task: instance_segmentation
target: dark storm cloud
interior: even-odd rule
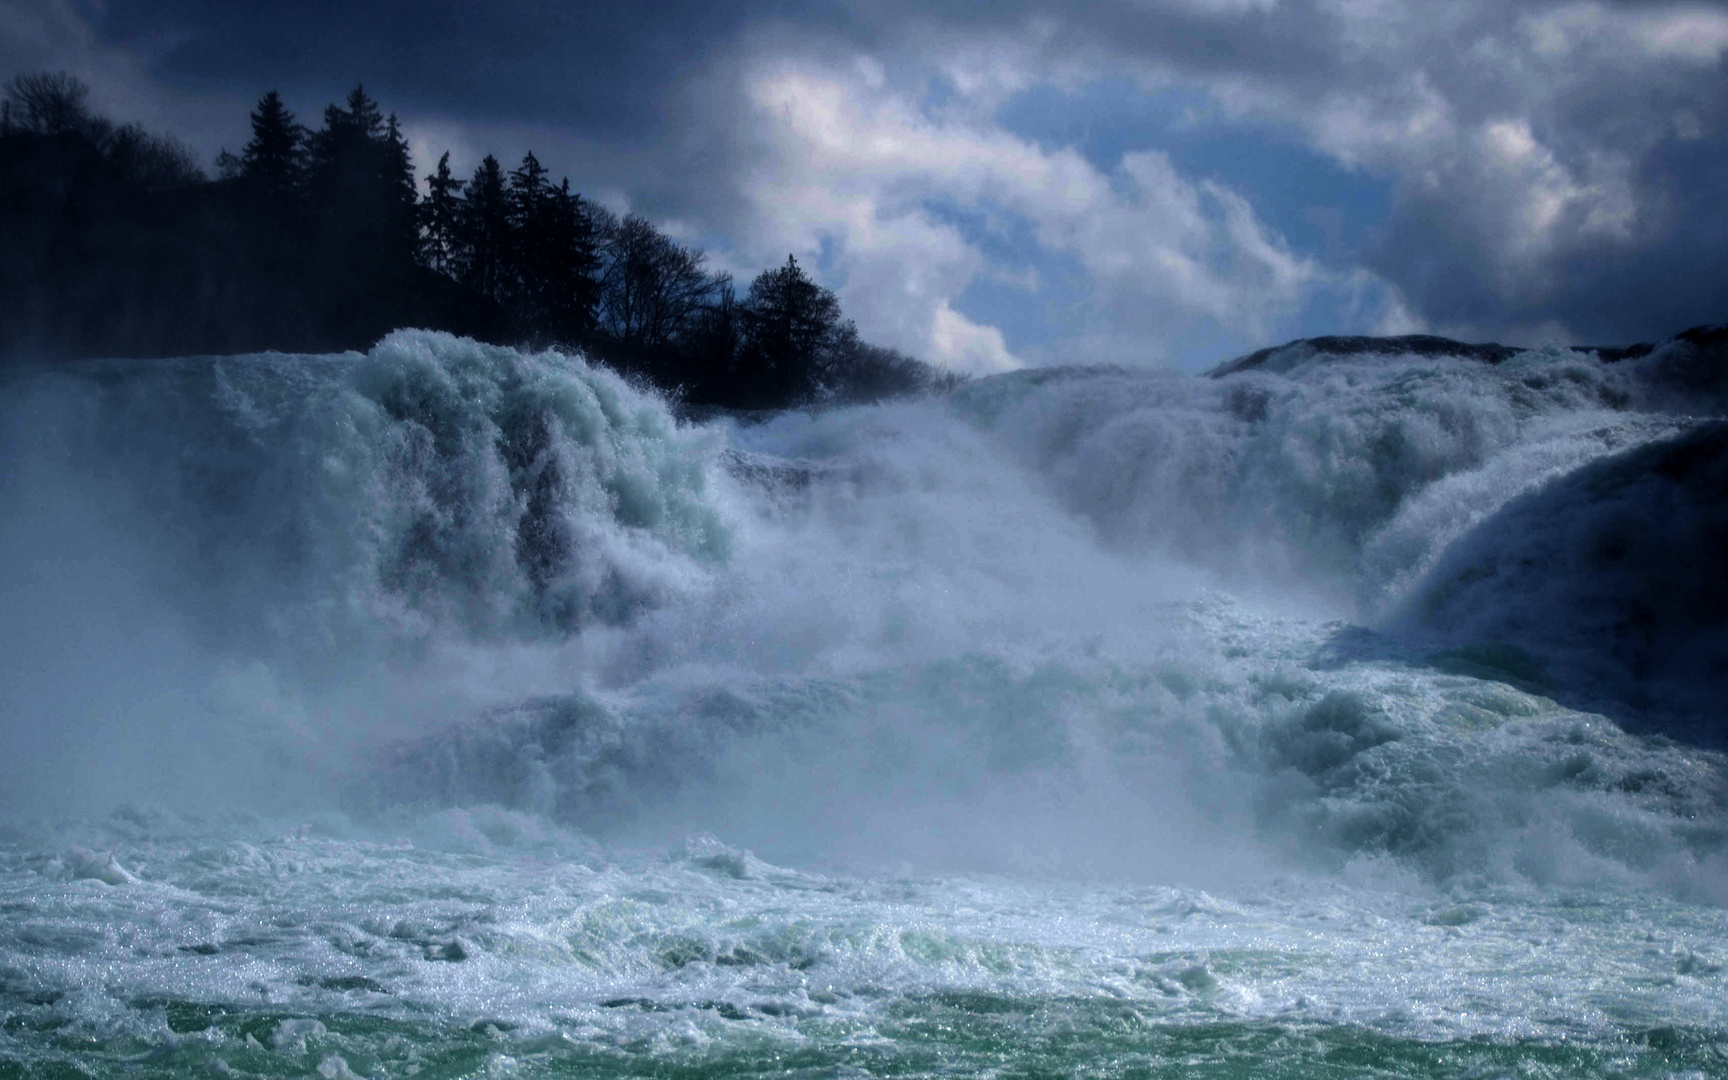
[[[167,42],[156,52],[155,71],[161,79],[189,88],[218,89],[249,98],[272,86],[328,96],[358,80],[393,107],[457,119],[567,127],[587,137],[634,141],[657,132],[665,91],[704,62],[712,50],[737,35],[747,16],[739,6],[682,0],[652,5],[547,3],[511,0],[482,4],[438,0],[416,3],[321,0],[291,5],[234,3],[229,0],[110,0],[94,25],[109,42]]]
[[[1317,0],[1116,0],[1083,4],[918,2],[577,5],[366,2],[248,5],[205,0],[118,0],[76,9],[66,0],[0,0],[0,36],[38,10],[86,27],[83,75],[111,73],[107,99],[167,95],[151,115],[206,124],[218,100],[234,115],[204,149],[244,139],[244,112],[264,89],[279,88],[307,122],[357,80],[410,123],[422,157],[457,139],[459,153],[535,151],[588,190],[616,193],[744,273],[793,251],[816,259],[892,343],[939,356],[952,341],[989,339],[989,315],[957,309],[975,283],[1024,281],[1028,297],[1060,273],[1093,303],[1076,309],[1103,358],[1121,359],[1133,338],[1180,338],[1190,319],[1211,319],[1249,337],[1282,333],[1317,294],[1378,297],[1347,330],[1427,327],[1476,336],[1614,341],[1652,338],[1692,323],[1728,318],[1718,284],[1727,252],[1728,3],[1712,2]],[[1013,136],[1002,120],[1016,96],[1041,87],[1078,88],[1127,79],[1146,89],[1174,88],[1203,102],[1192,123],[1290,132],[1310,151],[1390,192],[1352,247],[1320,253],[1287,249],[1299,228],[1270,168],[1237,170],[1238,188],[1168,163],[1157,143],[1124,147],[1120,161],[1083,163]],[[1005,216],[1022,246],[1005,254],[950,221]],[[0,39],[0,64],[49,66],[58,46],[19,50]]]
[[[1728,207],[1719,194],[1728,190],[1728,144],[1715,139],[1697,143],[1666,141],[1648,151],[1636,166],[1638,215],[1647,220],[1632,239],[1578,237],[1537,261],[1522,261],[1506,251],[1506,240],[1487,231],[1496,223],[1476,207],[1460,204],[1469,187],[1442,199],[1417,193],[1406,197],[1366,261],[1399,286],[1435,324],[1475,328],[1489,336],[1509,327],[1560,324],[1574,343],[1615,344],[1656,338],[1690,326],[1728,321],[1728,292],[1722,284],[1728,263]],[[1492,192],[1475,192],[1478,198],[1492,198]]]
[[[1486,63],[1468,66],[1455,57],[1426,68],[1446,90],[1456,126],[1479,135],[1499,124],[1515,123],[1533,142],[1521,161],[1496,152],[1492,139],[1438,141],[1420,156],[1404,147],[1397,209],[1381,242],[1364,254],[1368,265],[1399,283],[1416,306],[1435,322],[1485,326],[1556,322],[1584,341],[1610,342],[1657,336],[1692,324],[1728,320],[1728,302],[1719,283],[1728,255],[1728,207],[1720,196],[1728,176],[1728,79],[1721,49],[1728,44],[1728,16],[1720,5],[1547,5],[1537,19],[1505,20],[1498,41],[1528,41],[1526,51],[1487,51]]]
[[[1426,322],[1465,333],[1561,332],[1589,341],[1654,337],[1697,322],[1728,320],[1720,279],[1728,259],[1728,138],[1728,6],[1720,3],[1602,2],[1431,4],[1297,0],[1269,3],[1192,1],[1161,4],[1095,3],[1058,10],[1036,5],[992,5],[986,17],[956,4],[949,25],[979,33],[1020,20],[1039,40],[1038,52],[1053,71],[1126,69],[1147,80],[1198,83],[1234,110],[1293,123],[1338,159],[1392,179],[1396,196],[1390,219],[1358,254],[1363,265],[1394,283]]]
[[[1217,98],[1226,113],[1293,124],[1339,162],[1391,181],[1395,194],[1390,216],[1354,254],[1362,267],[1394,284],[1422,322],[1464,334],[1611,342],[1655,337],[1695,323],[1728,319],[1720,282],[1728,256],[1728,5],[1717,3],[1613,2],[1459,3],[1185,0],[1155,5],[1139,3],[945,5],[884,0],[854,8],[853,31],[867,28],[872,47],[938,56],[991,41],[1026,65],[1026,78],[1080,83],[1124,71],[1151,84],[1198,85]]]

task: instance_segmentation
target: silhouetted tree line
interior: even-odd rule
[[[531,152],[511,171],[488,155],[465,182],[452,174],[446,153],[420,189],[401,125],[357,86],[342,105],[327,106],[319,130],[302,127],[275,91],[265,94],[251,115],[252,137],[237,156],[224,151],[211,181],[181,143],[131,125],[118,127],[90,112],[86,87],[64,74],[35,74],[13,79],[0,102],[0,356],[14,359],[363,348],[396,326],[426,326],[502,343],[572,346],[697,404],[763,409],[830,401],[872,400],[927,389],[949,378],[911,357],[862,342],[832,292],[812,280],[794,259],[757,277],[740,299],[728,274],[709,273],[703,253],[667,237],[640,215],[616,216],[556,182]]]

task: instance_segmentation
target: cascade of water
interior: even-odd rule
[[[1664,622],[1636,656],[1571,615],[1546,620],[1572,636],[1531,632],[1532,613],[1567,588],[1571,612],[1614,584],[1582,555],[1527,588],[1484,566],[1554,561],[1528,517],[1624,516],[1602,475],[1647,476],[1680,451],[1637,450],[1698,423],[1673,411],[1666,354],[1611,366],[1568,351],[1522,354],[1495,365],[1443,356],[1327,356],[1208,380],[1102,368],[1027,372],[978,381],[947,398],[682,428],[662,402],[573,357],[482,346],[442,335],[403,331],[364,355],[239,357],[97,364],[13,383],[7,396],[11,491],[39,509],[4,526],[8,564],[41,615],[11,620],[14,708],[59,719],[7,730],[12,761],[50,761],[94,802],[137,790],[201,792],[200,772],[248,777],[236,786],[375,809],[400,800],[514,806],[609,836],[673,833],[702,821],[781,854],[932,858],[961,864],[1174,865],[1222,838],[1248,838],[1322,861],[1390,851],[1437,875],[1518,863],[1534,807],[1592,798],[1641,769],[1668,769],[1667,804],[1625,802],[1622,828],[1661,829],[1706,805],[1709,776],[1655,763],[1618,733],[1594,736],[1619,763],[1557,791],[1547,780],[1578,721],[1560,704],[1609,656],[1634,680],[1671,655],[1694,712],[1715,672],[1711,637]],[[1510,802],[1480,797],[1510,776],[1538,778]],[[79,645],[92,623],[117,635],[97,651]],[[1391,637],[1327,622],[1379,624]]]

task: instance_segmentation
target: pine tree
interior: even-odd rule
[[[583,205],[579,196],[571,192],[567,177],[549,196],[546,220],[548,261],[545,265],[545,294],[546,312],[554,334],[567,340],[577,340],[592,333],[600,286],[596,277],[600,261],[597,252],[597,232],[593,218]]]
[[[271,89],[261,100],[251,115],[252,140],[245,147],[239,160],[239,175],[269,202],[280,207],[291,206],[301,195],[305,168],[305,132],[281,100],[277,91]]]
[[[452,175],[449,164],[450,153],[446,152],[440,158],[436,172],[426,177],[428,193],[419,205],[420,243],[419,249],[421,265],[455,278],[460,255],[460,232],[463,209],[462,196],[462,183]]]
[[[597,291],[594,275],[598,265],[595,225],[578,196],[571,192],[567,177],[556,189],[549,184],[547,171],[530,151],[511,174],[508,195],[510,222],[510,252],[506,277],[512,285],[519,317],[533,333],[568,341],[581,339],[591,331]]]
[[[465,187],[460,221],[461,251],[458,280],[487,298],[503,302],[510,298],[507,261],[510,255],[510,210],[503,170],[494,156],[488,154]]]
[[[385,119],[378,104],[366,94],[362,84],[357,84],[347,99],[348,108],[347,113],[356,128],[369,138],[376,140],[383,136],[385,128]]]
[[[401,253],[406,261],[411,260],[417,249],[418,231],[417,193],[410,148],[394,113],[387,118],[382,138],[374,143],[378,170],[377,181],[381,204],[380,208],[387,241],[392,250]]]
[[[530,150],[525,156],[520,166],[510,172],[509,200],[513,217],[519,221],[538,220],[551,191],[547,171]]]
[[[741,380],[758,405],[784,405],[808,400],[821,391],[823,376],[837,350],[857,337],[850,323],[842,322],[839,304],[834,294],[808,277],[791,254],[783,267],[760,274],[751,285],[742,310],[743,339]]]
[[[414,177],[408,145],[394,116],[387,121],[376,104],[359,85],[348,96],[347,107],[327,106],[324,127],[308,139],[307,193],[312,218],[319,231],[326,254],[357,271],[399,274],[414,262],[419,244]]]
[[[326,107],[323,128],[307,140],[309,183],[314,198],[325,213],[347,216],[346,204],[379,201],[380,177],[386,173],[384,144],[387,133],[382,113],[360,85],[349,94],[347,110],[333,104]]]
[[[549,274],[557,257],[554,247],[555,239],[550,234],[548,216],[551,189],[547,181],[547,172],[531,151],[525,155],[520,167],[510,172],[507,195],[509,227],[505,274],[509,289],[522,308],[521,314],[530,324],[543,322],[546,315]]]

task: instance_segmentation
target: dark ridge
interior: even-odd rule
[[[1719,701],[1728,676],[1728,420],[1707,421],[1680,435],[1593,462],[1508,504],[1456,543],[1409,602],[1405,619],[1455,647],[1435,660],[1502,669],[1501,680],[1528,683],[1565,705],[1606,713],[1630,728],[1716,749],[1728,749],[1728,728]]]
[[[1681,343],[1691,346],[1700,353],[1714,353],[1728,348],[1728,323],[1697,325],[1661,342],[1618,346],[1577,346],[1574,351],[1595,353],[1600,361],[1609,363],[1644,357],[1665,346]]]
[[[1687,342],[1700,349],[1711,349],[1728,347],[1728,323],[1720,323],[1693,327],[1676,335],[1676,340]]]
[[[322,353],[365,349],[398,327],[440,330],[494,344],[568,348],[691,406],[753,411],[866,403],[951,389],[958,377],[904,354],[863,341],[833,292],[817,283],[791,256],[738,290],[729,273],[710,270],[704,253],[675,242],[638,214],[618,217],[556,182],[530,151],[513,171],[489,154],[467,182],[451,173],[446,153],[431,174],[418,173],[399,122],[357,85],[343,105],[329,104],[317,130],[301,125],[274,90],[251,113],[252,138],[239,156],[223,152],[212,182],[178,141],[100,118],[87,108],[88,88],[63,72],[20,75],[0,88],[0,378],[7,370],[112,357],[140,359],[259,352]]]
[[[1352,336],[1326,336],[1292,341],[1282,345],[1264,348],[1216,367],[1207,373],[1212,378],[1263,368],[1276,355],[1289,353],[1304,359],[1312,355],[1347,356],[1374,354],[1413,355],[1426,357],[1455,356],[1497,364],[1523,350],[1494,343],[1471,344],[1431,335],[1405,335],[1390,337]]]
[[[1621,346],[1581,347],[1576,351],[1593,351],[1602,362],[1613,363],[1625,360],[1641,358],[1650,354],[1658,346],[1648,343]]]
[[[1326,336],[1294,340],[1285,344],[1264,348],[1221,364],[1205,374],[1214,378],[1259,369],[1278,370],[1315,356],[1340,357],[1379,354],[1430,357],[1450,356],[1496,365],[1525,350],[1496,343],[1466,343],[1431,335],[1382,336]],[[1693,327],[1661,342],[1611,346],[1572,346],[1573,351],[1594,353],[1601,362],[1609,363],[1641,358],[1668,344],[1683,342],[1701,351],[1728,348],[1728,323]],[[1273,362],[1288,358],[1290,365]]]

